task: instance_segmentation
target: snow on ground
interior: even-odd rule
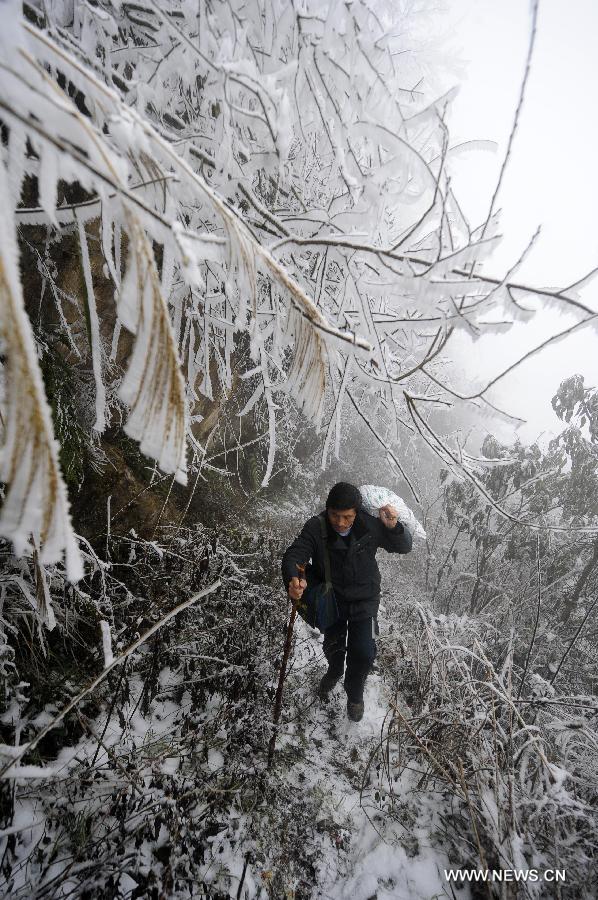
[[[316,828],[322,835],[319,848],[322,855],[317,868],[317,886],[311,897],[321,900],[423,900],[450,896],[443,873],[450,866],[447,856],[435,845],[431,834],[439,808],[435,798],[412,794],[413,785],[405,775],[391,787],[396,798],[393,812],[383,808],[385,790],[389,790],[388,781],[376,774],[376,760],[364,776],[364,771],[375,749],[384,737],[389,721],[389,703],[380,671],[372,673],[366,685],[364,718],[358,723],[351,722],[346,716],[346,696],[340,682],[325,702],[314,698],[314,691],[326,665],[321,648],[322,636],[299,619],[292,666],[285,689],[286,720],[295,718],[293,710],[307,708],[300,726],[296,722],[287,727],[277,743],[281,751],[300,737],[305,741],[305,752],[287,774],[302,792],[308,789],[322,797]],[[384,641],[385,623],[380,620],[381,634],[379,640]],[[396,756],[398,747],[390,745],[390,758]],[[460,895],[467,900],[467,890]]]
[[[325,702],[314,693],[326,666],[322,651],[322,636],[299,619],[285,688],[282,717],[270,787],[282,793],[270,819],[261,805],[248,812],[238,809],[233,799],[217,833],[207,839],[205,861],[198,865],[194,876],[218,892],[228,891],[232,898],[242,882],[242,900],[272,900],[267,878],[280,856],[280,842],[286,828],[283,817],[307,816],[307,827],[294,832],[301,837],[289,844],[285,878],[290,898],[297,883],[292,871],[309,871],[310,865],[294,867],[293,859],[311,863],[311,900],[431,900],[450,897],[443,870],[452,867],[442,849],[440,815],[444,811],[439,796],[415,789],[419,774],[396,764],[401,748],[385,739],[392,715],[392,699],[381,668],[370,675],[366,686],[364,720],[354,724],[346,716],[346,697],[340,683]],[[53,777],[60,776],[97,753],[97,766],[108,765],[107,748],[119,755],[128,747],[138,765],[138,780],[149,797],[159,789],[151,787],[154,773],[176,776],[181,770],[197,765],[197,778],[216,779],[227,767],[227,735],[224,729],[217,730],[222,697],[216,692],[195,716],[199,736],[205,726],[213,724],[213,741],[203,761],[200,753],[194,761],[179,756],[181,721],[189,716],[190,697],[182,684],[179,702],[171,699],[171,688],[179,682],[181,676],[165,667],[160,674],[160,692],[144,715],[139,705],[144,683],[137,674],[129,676],[129,700],[107,724],[103,715],[92,725],[96,734],[103,734],[101,749],[89,734],[74,746],[63,749],[50,769]],[[17,802],[13,826],[24,832],[19,854],[24,865],[16,882],[22,889],[28,876],[24,858],[44,827],[43,808],[25,797]],[[141,875],[155,865],[153,844],[143,841],[136,864]],[[379,646],[392,648],[389,626],[381,606]],[[47,876],[60,879],[64,861],[56,859]],[[124,874],[120,886],[124,897],[135,888]],[[300,802],[286,811],[284,797],[290,794]],[[470,900],[469,888],[465,885],[459,894],[461,900]],[[86,812],[99,812],[99,801],[90,803]],[[49,774],[21,771],[22,778]],[[203,800],[198,800],[197,817],[201,818]],[[154,843],[157,848],[164,837],[161,830]],[[252,760],[260,768],[265,758]],[[390,761],[390,779],[384,760]],[[306,897],[303,879],[300,896]]]

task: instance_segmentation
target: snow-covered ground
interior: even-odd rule
[[[380,670],[371,674],[366,685],[364,718],[358,723],[351,722],[346,715],[346,696],[340,682],[326,701],[314,700],[314,690],[325,667],[321,646],[322,636],[299,619],[293,662],[285,697],[288,717],[293,718],[292,709],[308,708],[301,721],[286,728],[277,745],[282,749],[300,737],[305,740],[305,753],[287,774],[299,791],[310,790],[322,798],[316,828],[323,833],[318,845],[322,855],[317,867],[317,886],[312,896],[324,900],[423,900],[449,895],[443,870],[450,867],[448,859],[434,843],[432,835],[439,808],[433,797],[423,800],[421,793],[414,797],[413,784],[406,773],[393,785],[394,809],[390,811],[388,779],[375,768],[381,757],[373,758],[376,748],[384,743],[390,715],[388,694]],[[383,642],[387,633],[387,623],[381,617],[379,642]],[[387,750],[392,761],[400,749],[391,743]],[[385,791],[388,811],[384,811]]]
[[[425,900],[452,896],[443,871],[452,866],[442,849],[442,798],[417,785],[421,774],[405,766],[395,724],[392,741],[387,736],[395,703],[407,713],[407,703],[390,688],[395,671],[384,672],[385,660],[391,660],[397,637],[389,631],[396,612],[389,602],[389,619],[381,606],[378,662],[366,685],[364,719],[354,724],[346,716],[346,699],[341,683],[324,702],[315,693],[326,664],[322,652],[322,635],[297,619],[273,770],[266,776],[264,741],[241,760],[229,747],[236,724],[222,715],[227,697],[213,692],[201,707],[195,706],[178,668],[163,667],[158,679],[158,692],[147,708],[142,710],[143,678],[131,672],[126,699],[106,724],[105,710],[87,724],[87,732],[74,746],[64,747],[50,767],[24,766],[19,770],[19,790],[12,825],[20,834],[14,869],[14,896],[25,897],[29,886],[39,892],[54,884],[60,897],[82,890],[92,845],[102,846],[103,797],[121,792],[131,795],[122,837],[122,851],[130,860],[113,882],[119,898],[138,896],[138,887],[167,865],[182,872],[180,836],[203,849],[186,871],[200,892],[192,896],[262,900]],[[31,852],[47,832],[61,849],[43,873],[35,864]],[[99,781],[79,794],[78,777],[96,768]],[[174,796],[198,795],[196,804],[178,809]],[[66,843],[55,823],[62,812],[71,837]],[[277,674],[268,663],[262,674],[275,685]],[[172,899],[189,896],[187,887],[170,892]],[[68,785],[69,800],[60,798],[59,783]],[[206,837],[206,810],[214,826]],[[271,733],[266,719],[259,726],[263,735]],[[113,833],[111,808],[105,834]],[[460,892],[461,900],[469,900],[467,885]],[[210,812],[216,796],[221,797],[217,811]],[[45,724],[48,711],[35,724]],[[247,803],[246,785],[254,799]],[[148,815],[157,825],[148,829]]]

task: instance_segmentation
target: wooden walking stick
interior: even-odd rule
[[[292,600],[292,605],[290,617],[287,627],[279,678],[275,700],[273,716],[273,729],[269,744],[267,769],[270,770],[274,754],[279,721],[282,705],[283,690],[288,660],[290,653],[294,623],[296,616],[298,600]],[[300,578],[305,578],[306,563],[304,564],[296,564]]]

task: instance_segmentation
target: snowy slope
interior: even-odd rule
[[[287,728],[278,745],[282,748],[301,737],[307,739],[305,754],[287,774],[300,792],[309,789],[322,797],[318,821],[322,836],[318,846],[322,855],[317,868],[317,887],[311,897],[323,900],[427,900],[448,895],[442,869],[450,867],[446,856],[434,846],[430,834],[439,811],[432,798],[422,804],[420,793],[413,802],[409,796],[412,786],[405,777],[394,785],[394,814],[380,810],[384,800],[384,777],[379,778],[374,762],[365,773],[368,762],[384,736],[389,719],[389,701],[380,671],[373,673],[366,684],[364,719],[356,724],[346,717],[346,697],[340,683],[326,701],[314,700],[313,695],[318,679],[325,669],[320,634],[300,620],[298,624],[293,666],[286,692],[287,716],[292,719],[303,704],[306,708],[303,719]],[[380,641],[384,641],[387,623],[380,618]],[[390,746],[391,757],[399,748]]]
[[[55,897],[76,896],[94,884],[97,896],[139,897],[146,884],[176,872],[164,895],[171,900],[189,898],[189,883],[195,898],[257,900],[428,900],[448,896],[442,871],[450,865],[442,849],[442,800],[422,786],[415,790],[421,774],[406,768],[399,746],[386,740],[394,703],[407,712],[406,703],[392,690],[399,620],[388,621],[381,607],[378,668],[366,685],[364,720],[357,724],[347,720],[343,687],[339,684],[326,702],[314,693],[325,667],[321,634],[297,620],[273,770],[265,773],[271,706],[243,698],[237,709],[252,709],[249,721],[231,712],[230,698],[216,688],[199,706],[193,702],[192,685],[176,662],[161,669],[153,698],[143,705],[146,677],[135,671],[127,675],[127,689],[111,717],[106,705],[72,746],[64,746],[49,767],[30,766],[20,769],[11,828],[19,831],[13,866],[11,896],[30,899],[56,889]],[[397,560],[381,558],[387,584],[398,584],[403,598],[408,588],[404,569],[397,569]],[[117,862],[110,895],[98,893],[97,848],[101,848],[103,870]],[[259,684],[275,688],[277,677],[273,656],[260,661]],[[47,834],[58,851],[49,864],[33,852]],[[35,723],[42,726],[56,711],[48,708]],[[392,602],[388,601],[389,619],[397,614]],[[466,886],[458,895],[467,900],[470,892]]]

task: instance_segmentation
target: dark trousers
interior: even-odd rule
[[[345,670],[344,686],[349,700],[354,703],[362,701],[365,681],[376,656],[377,648],[374,636],[378,633],[376,617],[370,617],[357,621],[348,621],[344,617],[324,632],[323,652],[328,662],[328,671],[331,675],[341,677]]]

